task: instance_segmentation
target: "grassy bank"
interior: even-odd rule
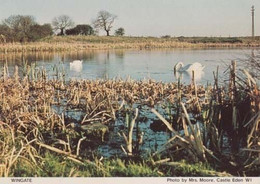
[[[105,159],[101,161],[96,157],[92,163],[85,161],[86,162],[77,163],[74,161],[67,158],[61,157],[59,155],[47,152],[42,160],[42,164],[37,167],[21,159],[18,160],[16,166],[11,169],[9,177],[32,177],[36,176],[47,177],[134,177],[163,177],[170,176],[168,177],[181,176],[201,176],[208,177],[217,176],[222,177],[231,175],[225,172],[218,172],[209,166],[200,162],[195,164],[191,165],[183,160],[175,163],[175,165],[170,166],[165,166],[153,165],[151,161],[143,160],[135,161],[127,160],[123,160],[119,158]]]
[[[88,36],[53,36],[41,40],[37,42],[23,43],[4,43],[0,44],[0,52],[11,52],[34,51],[70,51],[92,49],[147,49],[170,48],[225,48],[248,47],[260,47],[260,37],[255,37],[254,41],[249,37],[165,37],[161,38],[151,37],[120,37]]]

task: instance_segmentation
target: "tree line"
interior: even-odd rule
[[[96,35],[99,30],[104,30],[107,36],[111,36],[111,29],[115,20],[118,17],[106,11],[102,10],[98,14],[96,18],[92,21],[92,25],[86,24],[82,24],[76,25],[70,16],[64,15],[59,16],[54,18],[51,23],[43,24],[42,25],[36,22],[34,17],[29,15],[12,15],[2,21],[0,25],[0,34],[2,41],[7,42],[27,42],[36,41],[45,37],[56,35],[60,36],[69,35]],[[116,29],[114,35],[117,36],[124,36],[125,32],[124,28],[120,27],[120,28]]]

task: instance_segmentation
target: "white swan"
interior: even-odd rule
[[[178,62],[174,67],[174,71],[175,73],[178,72],[183,72],[187,71],[186,72],[197,71],[201,71],[206,67],[204,66],[200,63],[196,62],[192,64],[189,64],[185,66],[184,65],[182,62]]]
[[[76,72],[81,72],[82,70],[82,60],[75,60],[72,62],[70,62],[70,70],[72,70]]]

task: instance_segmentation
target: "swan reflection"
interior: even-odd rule
[[[175,72],[174,75],[176,79],[180,78],[181,80],[186,79],[192,79],[192,71],[185,71],[183,72]],[[194,78],[196,82],[200,82],[204,75],[204,71],[198,70],[199,71],[195,71],[194,74]]]

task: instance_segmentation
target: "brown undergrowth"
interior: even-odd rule
[[[111,126],[116,121],[118,112],[123,110],[126,105],[133,111],[136,105],[149,107],[173,134],[172,138],[158,151],[152,155],[155,160],[159,153],[163,157],[166,150],[168,159],[151,161],[153,165],[172,167],[177,166],[173,155],[180,154],[192,163],[200,161],[215,165],[222,169],[237,175],[259,167],[259,125],[260,117],[259,110],[260,106],[259,89],[256,82],[245,69],[243,72],[244,78],[237,76],[235,62],[230,67],[230,74],[229,85],[223,87],[219,85],[217,74],[215,74],[215,85],[205,87],[196,85],[194,79],[191,85],[184,86],[179,83],[164,83],[151,80],[137,81],[131,79],[123,80],[119,79],[115,80],[75,80],[65,81],[63,72],[58,72],[54,78],[50,79],[44,69],[36,69],[32,66],[24,66],[23,71],[23,76],[19,76],[17,66],[12,77],[8,77],[8,67],[4,65],[0,85],[0,172],[1,176],[10,176],[18,163],[22,161],[27,163],[33,167],[43,170],[45,151],[52,152],[77,164],[83,165],[88,164],[105,173],[107,172],[102,165],[102,159],[98,161],[93,161],[84,149],[89,138],[84,131],[84,126],[97,123]],[[130,158],[138,155],[134,147],[133,131],[137,129],[136,124],[138,113],[138,107],[134,116],[129,123],[128,131],[122,133],[126,146],[121,145],[122,151]],[[167,117],[158,113],[159,106],[170,112]],[[229,151],[225,152],[225,140],[229,141],[228,145]],[[70,115],[78,112],[77,117]],[[81,131],[77,131],[74,127],[79,127]]]

